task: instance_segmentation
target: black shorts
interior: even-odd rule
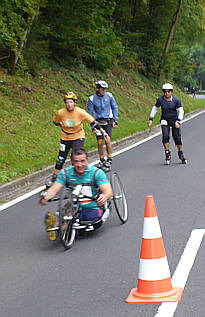
[[[176,123],[177,119],[168,119],[166,120],[161,120],[162,138],[162,143],[164,144],[169,143],[170,139],[170,130],[172,127],[172,136],[176,145],[182,145],[181,134],[181,128],[176,128],[175,125],[175,121]]]
[[[85,139],[83,138],[78,138],[80,139],[72,140],[61,140],[60,143],[60,148],[59,155],[64,156],[62,157],[67,157],[68,153],[71,150],[69,149],[75,150],[73,149],[78,149],[83,147]]]
[[[96,120],[99,124],[105,131],[109,136],[111,139],[112,135],[113,121],[113,119],[106,119],[108,118],[104,119],[103,118],[101,119],[96,119]],[[102,139],[104,138],[102,134],[99,130],[97,130],[97,134],[96,135],[97,139]]]
[[[55,166],[56,169],[61,170],[66,159],[70,150],[79,149],[83,147],[85,139],[83,138],[78,138],[80,139],[72,140],[61,140],[60,143],[60,148],[57,160]]]

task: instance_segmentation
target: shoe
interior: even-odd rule
[[[106,208],[104,213],[103,214],[102,218],[101,218],[103,222],[103,223],[109,218],[110,214],[110,210],[107,208]]]
[[[187,160],[184,155],[183,152],[184,151],[178,151],[178,156],[182,163],[183,164],[187,164]]]
[[[87,226],[88,227],[84,230],[87,232],[92,231],[94,230],[94,226],[92,225],[91,225]]]
[[[76,223],[75,221],[72,226],[73,229],[78,229],[76,230],[80,229],[84,229],[87,227],[85,225],[81,225],[77,220],[79,219],[76,219]]]
[[[111,166],[108,162],[105,162],[103,166],[103,170],[106,170],[104,171],[109,170],[110,170]]]
[[[108,158],[106,164],[105,162],[105,167],[111,169],[112,165],[112,158]]]
[[[70,216],[65,215],[63,218],[65,221],[69,221],[73,219],[73,216],[72,215]]]
[[[171,152],[169,150],[165,150],[165,156],[166,164],[169,165],[170,164],[171,156]]]
[[[52,241],[55,241],[57,239],[59,231],[58,233],[58,231],[59,227],[57,226],[56,225],[56,220],[55,216],[52,212],[48,212],[45,217],[44,221],[47,233],[48,233],[48,239]]]
[[[106,160],[108,161],[105,161],[102,168],[104,172],[109,172],[111,168],[112,162],[111,160]]]
[[[105,163],[106,163],[105,159],[103,158],[104,159],[100,159],[99,163],[97,164],[97,168],[102,169],[103,168]]]

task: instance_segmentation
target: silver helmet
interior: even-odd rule
[[[108,85],[106,81],[100,80],[96,82],[96,86],[97,88],[101,88],[108,89]]]

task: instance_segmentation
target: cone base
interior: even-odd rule
[[[137,288],[133,288],[130,292],[130,293],[126,300],[127,303],[149,303],[168,302],[176,302],[180,301],[182,295],[183,289],[179,287],[174,287],[172,290],[167,292],[161,293],[145,294],[138,292]]]

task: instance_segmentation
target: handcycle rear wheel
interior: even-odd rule
[[[111,172],[111,179],[110,179],[113,192],[113,200],[116,211],[120,220],[124,225],[128,219],[128,207],[127,203],[124,189],[119,176],[117,173],[118,172]]]
[[[70,249],[73,245],[75,241],[76,235],[76,231],[73,227],[72,229],[73,221],[74,220],[66,220],[64,219],[65,213],[65,207],[67,204],[67,203],[71,201],[71,198],[68,190],[66,189],[62,189],[59,202],[59,214],[60,238],[61,242],[65,248],[66,250]]]

